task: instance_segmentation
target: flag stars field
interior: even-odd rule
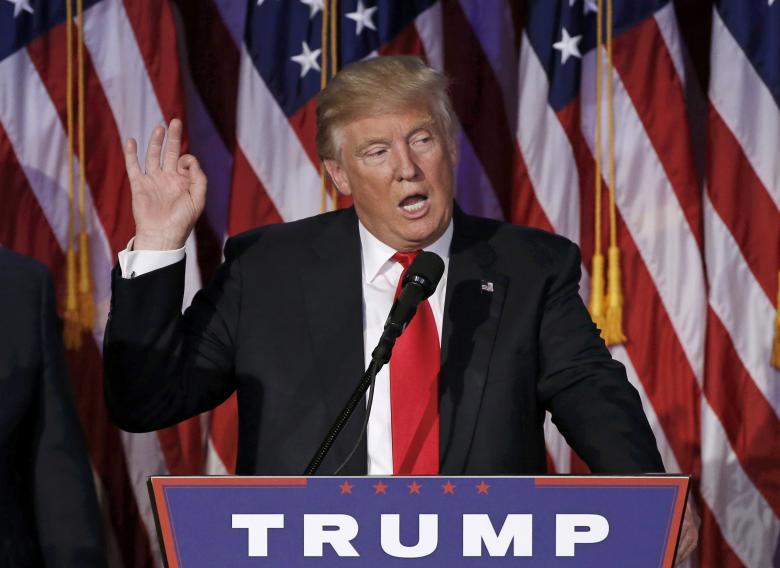
[[[579,43],[582,39],[582,35],[570,36],[565,27],[563,27],[562,30],[561,40],[553,44],[553,48],[561,52],[561,63],[565,64],[571,56],[581,59],[581,54],[579,50]]]
[[[370,7],[366,8],[363,4],[362,0],[358,0],[357,9],[353,12],[345,14],[346,17],[356,22],[356,35],[360,35],[365,28],[376,31],[376,28],[373,21],[373,15],[377,8],[378,7]]]
[[[313,69],[319,72],[321,69],[317,59],[321,53],[321,49],[311,50],[305,40],[302,44],[302,51],[301,53],[290,58],[293,62],[298,63],[301,67],[300,78],[304,78],[307,73]]]

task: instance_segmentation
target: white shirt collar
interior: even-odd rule
[[[359,220],[359,232],[361,243],[361,250],[364,282],[372,282],[382,272],[387,268],[393,256],[397,251],[381,241],[370,232]],[[446,263],[448,259],[453,232],[453,220],[451,219],[444,233],[433,243],[422,250],[433,252],[441,257]]]

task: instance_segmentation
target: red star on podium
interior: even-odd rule
[[[483,481],[479,484],[475,486],[479,494],[488,494],[488,489],[489,491],[490,486]]]
[[[386,494],[386,491],[388,486],[381,481],[380,481],[373,485],[373,486],[375,490],[375,494]]]
[[[456,486],[449,481],[447,483],[441,486],[443,490],[443,494],[454,494]]]
[[[351,494],[352,492],[353,486],[346,480],[340,485],[339,486],[341,490],[341,494]]]
[[[420,485],[415,481],[408,485],[410,494],[420,494],[420,491],[422,486]]]

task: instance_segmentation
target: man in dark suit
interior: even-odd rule
[[[344,470],[345,474],[385,473],[507,474],[544,473],[546,465],[542,426],[547,409],[570,444],[595,472],[630,473],[664,471],[638,396],[618,362],[612,360],[578,294],[580,257],[577,247],[562,237],[463,214],[454,203],[455,121],[442,76],[413,57],[385,57],[350,65],[339,73],[318,98],[318,152],[339,191],[353,198],[354,208],[287,224],[261,228],[231,239],[225,247],[226,263],[181,317],[184,275],[183,244],[203,208],[206,180],[193,156],[179,156],[182,123],[173,120],[164,151],[162,127],[153,132],[143,173],[137,161],[135,141],[127,142],[126,159],[133,195],[136,237],[113,274],[112,310],[105,341],[105,391],[111,415],[125,430],[144,431],[164,427],[214,407],[237,390],[239,409],[238,473],[247,474],[300,474],[362,374],[406,263],[416,250],[433,250],[445,259],[445,275],[437,291],[420,309],[398,342],[389,366],[379,374],[367,437]],[[331,474],[357,440],[365,408],[359,407],[319,471]],[[406,336],[418,338],[411,344],[400,345]]]
[[[51,279],[45,267],[38,262],[0,247],[0,311],[2,318],[0,329],[0,483],[0,566],[20,568],[45,566],[60,567],[106,567],[102,528],[93,481],[82,433],[74,408],[67,377]]]

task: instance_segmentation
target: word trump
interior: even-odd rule
[[[487,514],[463,514],[462,519],[462,557],[481,557],[485,551],[488,556],[508,556],[523,557],[533,557],[533,514],[507,514],[498,532]],[[358,521],[352,516],[345,514],[303,514],[303,556],[308,557],[323,557],[327,545],[340,557],[356,557],[361,555],[352,543],[359,533]],[[419,558],[431,555],[436,551],[439,539],[439,520],[437,514],[418,514],[418,538],[415,544],[402,544],[401,539],[401,514],[381,514],[380,519],[380,543],[383,553],[396,558]],[[609,523],[604,516],[593,514],[555,514],[555,541],[556,557],[574,557],[577,544],[594,544],[604,541],[609,533]],[[248,530],[248,557],[267,557],[270,531],[285,528],[285,516],[281,514],[232,514],[232,528]]]

